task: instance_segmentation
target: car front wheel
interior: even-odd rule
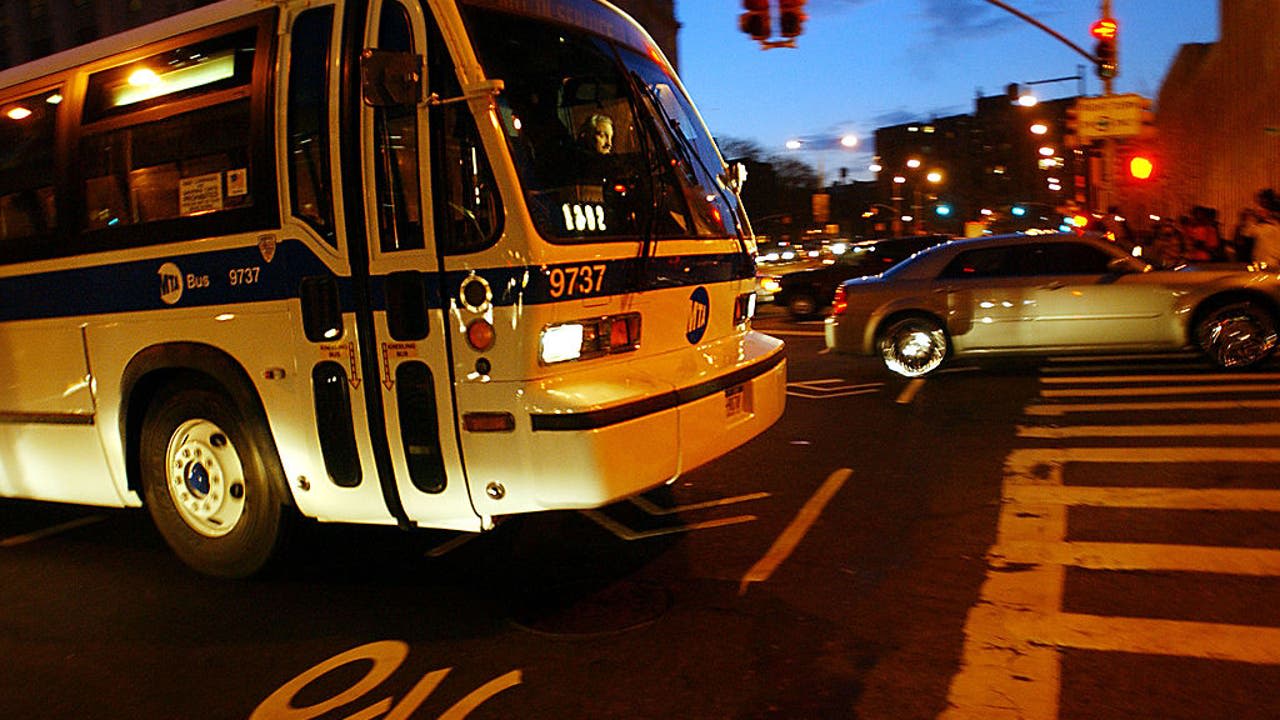
[[[918,377],[934,371],[942,364],[947,355],[948,343],[945,331],[936,320],[922,316],[911,316],[894,321],[879,334],[877,348],[885,367],[893,372],[906,377]]]
[[[1277,345],[1276,321],[1270,312],[1254,303],[1245,301],[1225,305],[1208,312],[1200,321],[1196,329],[1196,335],[1199,346],[1212,361],[1222,368],[1245,368],[1255,365],[1268,357]]]
[[[814,315],[817,310],[817,303],[811,295],[803,293],[793,296],[788,303],[788,309],[793,318],[800,319],[805,319]]]

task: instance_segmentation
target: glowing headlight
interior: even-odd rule
[[[543,329],[540,344],[540,359],[542,363],[549,364],[635,350],[639,346],[641,322],[639,313],[628,313],[620,315],[600,317],[550,326]]]
[[[584,333],[584,327],[580,324],[574,323],[563,325],[547,327],[542,334],[540,346],[540,357],[542,362],[548,364],[577,359],[581,356],[582,341]]]

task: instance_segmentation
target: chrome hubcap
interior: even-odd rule
[[[907,377],[915,377],[926,374],[937,368],[945,358],[946,350],[945,335],[941,329],[928,324],[914,322],[896,327],[882,339],[880,347],[881,355],[885,364],[891,371]]]
[[[1277,342],[1276,333],[1263,322],[1248,314],[1220,317],[1207,327],[1204,336],[1204,347],[1217,364],[1225,368],[1250,366],[1263,359],[1273,351]]]

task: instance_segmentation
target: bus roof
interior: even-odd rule
[[[223,0],[122,32],[114,34],[0,71],[0,89],[6,88],[62,72],[131,47],[139,47],[199,28],[246,15],[279,4],[274,0]]]

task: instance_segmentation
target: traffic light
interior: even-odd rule
[[[743,0],[744,11],[740,17],[740,27],[742,31],[748,34],[755,40],[762,42],[768,41],[772,34],[769,0]]]
[[[784,37],[791,38],[799,36],[802,32],[802,26],[808,15],[802,10],[807,0],[779,0],[779,17],[781,33]]]
[[[1143,181],[1150,179],[1154,171],[1154,164],[1151,158],[1145,155],[1139,154],[1133,156],[1129,161],[1129,174],[1133,179]]]
[[[1118,24],[1113,18],[1105,17],[1094,22],[1090,29],[1090,33],[1097,41],[1095,48],[1096,70],[1099,77],[1105,80],[1113,78],[1118,74],[1117,44],[1118,38]]]

